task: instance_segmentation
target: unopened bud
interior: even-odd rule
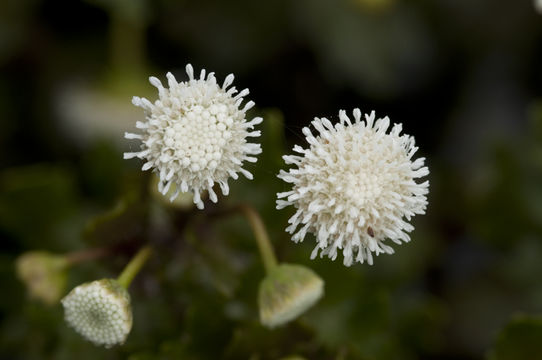
[[[73,289],[67,296],[62,299],[62,303],[65,311],[65,320],[73,329],[87,340],[92,342],[96,345],[101,345],[107,348],[124,343],[132,327],[132,312],[130,302],[130,297],[126,289],[121,286],[115,279],[103,279],[80,285]]]
[[[16,271],[17,275],[26,286],[29,292],[30,296],[43,302],[48,305],[52,305],[58,302],[65,292],[67,277],[66,271],[67,261],[64,256],[50,253],[43,251],[26,252],[16,259]]]
[[[272,269],[260,284],[259,293],[259,297],[260,319],[262,324],[270,328],[284,324],[298,317],[312,306],[323,294],[324,282],[318,275],[308,268],[299,265],[285,264],[280,264]]]

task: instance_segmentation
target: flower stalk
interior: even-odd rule
[[[144,41],[144,25],[129,20],[123,17],[119,11],[113,11],[111,15],[110,38],[110,59],[111,65],[116,72],[130,72],[137,75],[143,72],[144,66],[144,55],[145,50]]]
[[[263,263],[267,273],[268,274],[276,267],[278,263],[270,240],[264,224],[258,212],[253,208],[246,204],[242,204],[238,206],[238,210],[242,213],[249,222],[252,228],[258,247]]]
[[[123,288],[128,289],[132,281],[141,269],[148,259],[152,252],[151,246],[146,246],[141,249],[137,253],[126,266],[122,272],[117,279],[117,281]]]
[[[94,248],[92,249],[88,249],[80,251],[69,253],[65,255],[65,264],[67,267],[70,266],[85,262],[102,258],[110,254],[111,249],[107,248]]]

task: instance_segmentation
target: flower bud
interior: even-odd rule
[[[68,262],[64,256],[41,251],[26,252],[16,259],[16,271],[17,275],[26,286],[31,297],[39,300],[48,305],[52,305],[58,302],[62,296],[66,287],[67,275],[65,271]]]
[[[113,279],[103,279],[80,285],[75,288],[65,297],[61,301],[64,307],[65,313],[65,319],[68,325],[87,340],[92,342],[96,345],[102,345],[108,348],[114,345],[124,343],[132,327],[132,315],[129,292]]]
[[[303,266],[288,264],[280,264],[272,269],[260,284],[259,293],[259,297],[260,319],[262,324],[270,328],[282,325],[296,318],[307,310],[323,295],[324,281],[316,274],[311,270]]]

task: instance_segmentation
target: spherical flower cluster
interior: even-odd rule
[[[118,281],[111,279],[102,279],[78,286],[71,291],[62,301],[65,312],[65,320],[72,328],[86,339],[92,342],[96,345],[102,345],[106,347],[124,343],[132,327],[132,315],[130,301],[130,297],[127,291],[116,282]]]
[[[337,249],[342,249],[345,265],[349,266],[355,261],[373,263],[373,254],[394,253],[393,249],[386,243],[388,239],[398,244],[411,240],[408,234],[414,228],[408,221],[416,214],[424,214],[427,205],[428,181],[416,183],[416,179],[430,174],[428,168],[424,166],[424,158],[412,159],[417,149],[413,136],[401,135],[402,125],[396,123],[388,134],[390,122],[388,117],[376,120],[374,111],[362,121],[360,109],[355,109],[353,113],[355,121],[351,121],[344,110],[339,112],[340,122],[334,125],[326,118],[315,118],[312,124],[319,134],[315,137],[307,126],[302,130],[310,147],[305,149],[297,145],[292,150],[300,155],[283,156],[285,163],[297,166],[286,171],[281,170],[279,178],[294,185],[292,190],[278,194],[277,209],[292,205],[298,210],[289,220],[290,225],[286,230],[293,235],[292,240],[300,243],[309,231],[316,236],[316,246],[311,257],[327,255],[334,260],[337,255]]]
[[[260,131],[253,131],[254,126],[262,122],[262,118],[258,117],[246,122],[246,112],[255,105],[250,100],[241,108],[242,98],[249,93],[248,88],[238,93],[235,87],[230,87],[234,78],[233,73],[227,76],[222,86],[218,86],[214,73],[206,74],[205,70],[201,71],[199,79],[195,78],[192,66],[188,64],[185,69],[190,80],[178,83],[171,73],[167,74],[169,88],[165,88],[157,78],[151,76],[148,81],[159,90],[159,99],[153,103],[144,98],[133,97],[133,104],[144,109],[147,121],[135,123],[143,134],[125,133],[126,139],[141,139],[141,151],[124,153],[124,159],[136,157],[146,160],[142,170],[152,169],[158,173],[160,178],[158,190],[165,195],[173,184],[176,188],[171,200],[175,199],[180,192],[193,191],[193,202],[200,208],[204,208],[200,193],[206,189],[212,202],[217,202],[217,196],[213,189],[214,184],[218,183],[223,194],[227,195],[229,191],[228,181],[229,177],[237,180],[239,172],[251,180],[253,175],[242,167],[244,161],[256,162],[257,158],[253,156],[261,153],[261,144],[247,143],[247,137],[260,137]]]

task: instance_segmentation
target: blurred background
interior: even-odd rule
[[[278,359],[296,356],[308,359],[542,359],[542,16],[530,0],[298,0],[294,1],[204,0],[91,0],[85,1],[5,0],[0,3],[0,244],[0,359]],[[275,193],[287,189],[275,176],[284,165],[281,158],[296,143],[305,146],[301,130],[316,116],[337,120],[338,110],[357,108],[402,123],[406,133],[414,135],[431,171],[428,214],[415,217],[411,243],[395,246],[396,254],[375,258],[375,265],[343,266],[341,260],[309,259],[313,237],[296,246],[284,231],[293,210],[274,210]],[[132,95],[158,97],[146,78],[152,74],[164,80],[167,70],[185,81],[184,66],[188,63],[216,72],[219,82],[233,71],[237,88],[248,87],[256,104],[250,116],[263,116],[262,154],[257,163],[248,167],[256,179],[231,182],[231,195],[200,212],[182,204],[168,204],[153,192],[151,175],[141,172],[139,160],[122,161],[122,153],[136,146],[122,138],[124,131],[132,131],[144,113],[130,104]],[[15,259],[24,252],[40,249],[60,254],[105,247],[110,255],[70,267],[64,294],[79,283],[117,275],[138,247],[149,240],[158,250],[131,287],[135,325],[125,345],[107,350],[86,342],[64,324],[61,305],[30,297],[15,271]],[[238,216],[216,216],[212,214],[244,201],[260,210],[281,261],[308,265],[326,281],[326,296],[299,320],[273,331],[258,323],[257,290],[264,273],[248,224]]]

